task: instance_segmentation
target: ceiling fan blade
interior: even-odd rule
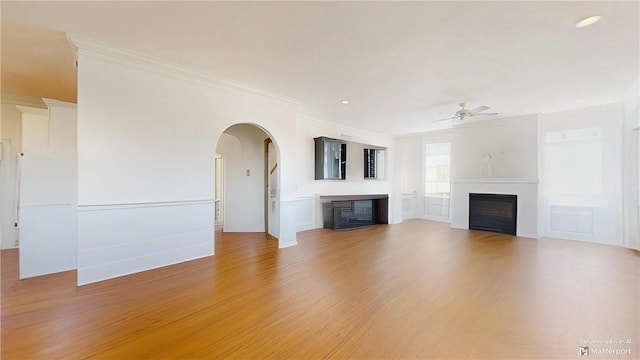
[[[448,120],[456,119],[459,117],[455,116],[453,117],[446,118],[435,120],[431,121],[433,122],[440,122]]]
[[[480,112],[483,111],[490,109],[490,107],[486,106],[481,106],[477,108],[469,111],[470,113],[475,114]]]
[[[498,113],[475,113],[471,116],[487,115],[498,115]]]

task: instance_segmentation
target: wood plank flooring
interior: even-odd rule
[[[277,242],[261,233],[217,233],[215,256],[80,287],[75,286],[75,271],[19,281],[16,250],[2,251],[2,359],[204,359],[237,358],[245,359],[388,358],[489,359],[578,358],[581,341],[630,339],[631,344],[590,344],[591,358],[637,359],[640,355],[640,253],[627,249],[570,241],[522,238],[477,231],[456,230],[444,224],[415,219],[396,225],[382,225],[345,231],[315,230],[298,233],[299,246],[277,250]],[[597,349],[630,350],[631,354],[603,356],[593,355]]]

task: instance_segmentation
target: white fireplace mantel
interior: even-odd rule
[[[451,206],[451,228],[468,229],[469,225],[469,193],[480,193],[517,195],[517,236],[534,238],[538,238],[538,224],[537,220],[538,214],[538,179],[516,178],[481,178],[477,179],[458,179],[452,181],[451,197],[452,201]]]

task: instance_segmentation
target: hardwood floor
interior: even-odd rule
[[[277,242],[261,233],[217,233],[215,256],[76,288],[74,271],[19,281],[17,277],[17,250],[2,251],[2,359],[96,359],[339,358],[466,358],[481,359],[552,358],[557,359],[578,358],[581,341],[630,339],[631,344],[589,344],[592,359],[598,348],[632,352],[607,358],[638,358],[640,354],[640,254],[635,251],[608,246],[560,240],[536,240],[483,232],[450,229],[447,224],[415,220],[396,225],[382,225],[346,231],[314,230],[298,233],[299,246],[277,250]]]

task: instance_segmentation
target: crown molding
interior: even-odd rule
[[[265,90],[249,86],[245,84],[222,78],[206,72],[201,71],[151,56],[130,50],[116,47],[106,44],[75,34],[67,33],[67,39],[74,48],[74,54],[76,59],[82,54],[117,62],[146,71],[151,71],[168,77],[214,88],[221,90],[255,98],[260,100],[298,107],[298,102],[294,99]]]
[[[31,106],[16,105],[20,112],[24,114],[30,114],[48,116],[48,109],[44,108],[30,107]]]
[[[362,137],[383,137],[392,142],[395,136],[390,134],[371,131],[331,121],[326,120],[306,114],[298,114],[297,119],[299,123],[311,125],[311,126],[326,127],[332,130],[336,135],[332,137],[341,139],[348,142],[367,143],[359,140]]]
[[[328,129],[329,130],[321,135],[342,140],[346,142],[361,144],[376,148],[386,149],[392,146],[395,140],[395,136],[390,134],[383,133],[361,129],[351,126],[323,119],[309,115],[299,114],[296,119],[298,123],[310,126],[319,127]],[[383,143],[386,145],[373,145],[372,142]]]
[[[58,100],[46,98],[42,98],[42,100],[49,108],[53,106],[65,107],[75,109],[78,107],[75,103],[66,102]]]
[[[46,106],[43,102],[41,98],[37,97],[17,96],[10,94],[0,94],[2,104],[27,106],[29,107],[42,108]]]

